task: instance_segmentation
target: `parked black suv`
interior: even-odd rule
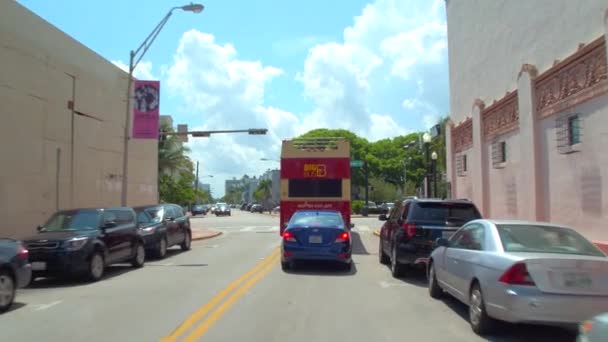
[[[106,265],[130,261],[133,266],[138,268],[144,266],[145,256],[144,242],[138,228],[134,210],[130,208],[112,208],[104,209],[79,209],[60,211],[56,213],[43,225],[38,227],[39,233],[23,240],[28,250],[33,273],[32,279],[42,276],[85,275],[92,281],[97,281],[103,277]]]
[[[467,222],[481,218],[481,214],[473,203],[467,200],[446,200],[409,198],[405,200],[396,202],[394,207],[389,216],[381,213],[379,220],[386,221],[381,228],[379,243],[379,261],[383,264],[391,263],[391,268],[393,276],[397,277],[403,274],[407,266],[416,265],[425,266],[434,247],[435,239],[442,237],[447,238]]]
[[[167,248],[179,244],[182,250],[187,252],[191,247],[191,232],[190,219],[180,206],[173,204],[162,204],[158,205],[143,206],[134,208],[137,215],[137,220],[140,230],[145,242],[146,254],[152,254],[159,258],[164,258],[167,252]]]

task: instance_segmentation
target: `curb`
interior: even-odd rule
[[[373,234],[376,236],[380,236],[380,230],[374,230]]]
[[[209,239],[217,237],[223,234],[223,232],[219,231],[215,231],[210,235],[205,235],[197,237],[193,237],[192,240],[192,241],[196,241]]]

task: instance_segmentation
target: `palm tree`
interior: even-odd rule
[[[258,193],[260,197],[266,206],[268,206],[268,203],[272,196],[272,181],[269,179],[264,179],[259,182],[257,188],[256,193]]]
[[[190,150],[179,141],[177,136],[173,135],[164,136],[164,139],[159,139],[158,148],[158,168],[159,174],[169,174],[185,172],[192,172],[193,168],[192,161],[188,158],[187,154]],[[174,132],[172,127],[166,123],[161,123],[161,131],[169,133]]]

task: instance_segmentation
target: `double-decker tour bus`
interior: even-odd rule
[[[300,138],[282,141],[280,176],[281,180],[280,187],[280,230],[281,236],[286,225],[295,211],[308,209],[337,210],[342,214],[346,227],[350,227],[350,221],[351,208],[350,204],[351,194],[350,142],[343,138]]]

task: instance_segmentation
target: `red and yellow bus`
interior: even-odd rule
[[[296,210],[335,210],[340,211],[344,219],[346,227],[350,227],[351,205],[350,207],[351,191],[350,145],[348,140],[341,138],[300,138],[282,141],[280,179],[281,177],[280,208],[280,233],[282,234],[286,224]]]

